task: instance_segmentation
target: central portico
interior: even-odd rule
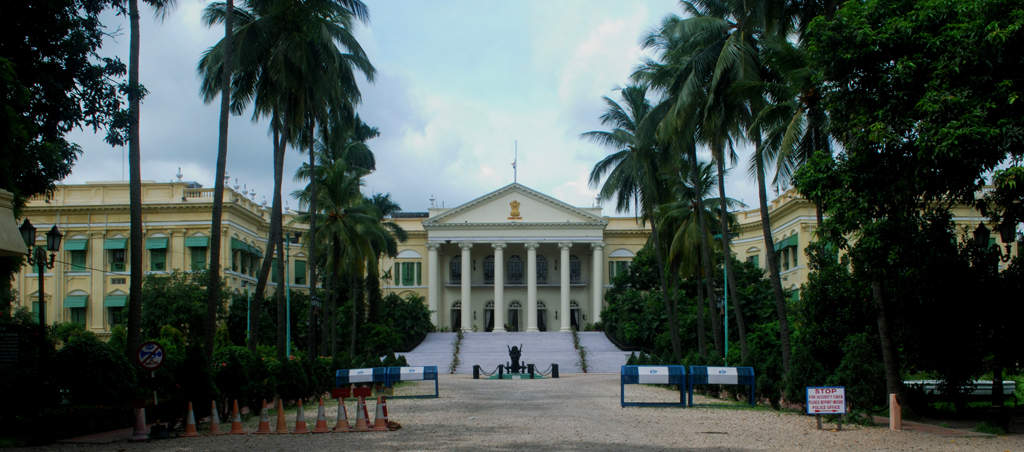
[[[431,214],[423,223],[427,236],[428,301],[435,325],[457,330],[507,331],[564,331],[598,320],[603,294],[604,230],[608,223],[600,214],[600,208],[577,208],[521,185],[513,183],[458,207]]]

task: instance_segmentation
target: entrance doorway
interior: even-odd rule
[[[546,323],[547,313],[546,304],[542,301],[537,301],[537,326],[539,331],[547,331]]]
[[[453,303],[450,309],[450,321],[451,329],[453,332],[461,329],[461,301],[457,301]]]
[[[570,313],[571,327],[577,331],[581,331],[581,312],[577,302],[575,301],[571,301],[570,306]]]
[[[516,332],[520,331],[520,317],[521,305],[518,301],[514,301],[509,305],[508,314],[508,323],[509,327],[508,331]]]
[[[489,332],[493,331],[494,327],[494,301],[492,300],[486,303],[484,311],[484,320],[485,324],[484,331]]]

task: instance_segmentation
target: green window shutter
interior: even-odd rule
[[[40,303],[37,301],[32,303],[32,312],[35,322],[36,323],[40,323],[41,318],[40,317]]]
[[[302,285],[306,285],[306,261],[300,260],[295,260],[295,284]]]
[[[63,307],[69,309],[85,308],[87,305],[88,295],[70,295],[65,297]]]
[[[154,237],[152,238],[147,238],[145,244],[145,248],[150,250],[159,249],[167,249],[168,239],[163,237]]]
[[[415,285],[416,269],[415,271],[414,263],[408,262],[404,262],[400,264],[402,268],[401,273],[401,286],[411,286]]]
[[[422,274],[421,276],[422,267],[421,269],[422,264],[418,262],[414,264],[415,268],[416,278],[416,285],[421,287],[422,283]]]
[[[790,252],[792,256],[792,264],[793,268],[798,266],[798,255],[797,248],[794,247],[790,249]]]
[[[126,249],[127,245],[127,239],[123,238],[112,238],[104,240],[104,250],[122,250]]]
[[[108,320],[109,326],[113,326],[120,325],[124,323],[124,307],[108,307]]]
[[[755,266],[759,267],[760,269],[759,262],[759,255],[754,255],[749,257],[749,261]]]
[[[128,298],[128,295],[107,295],[104,299],[104,307],[111,308],[118,308],[126,306]]]
[[[151,271],[166,271],[166,249],[152,249],[150,252]]]
[[[233,250],[237,250],[248,251],[248,245],[236,238],[232,238],[231,241],[231,249]]]
[[[86,262],[87,252],[83,250],[74,250],[70,252],[71,256],[71,267],[70,271],[87,271],[87,264]]]
[[[281,276],[278,267],[278,259],[272,259],[271,268],[271,281],[274,283],[280,283]]]
[[[70,308],[71,318],[71,322],[85,327],[86,321],[85,314],[86,310],[83,306],[83,308]]]
[[[396,262],[393,266],[393,278],[395,285],[400,285],[401,283],[400,275],[401,273],[400,268],[401,270],[401,264]]]
[[[202,270],[206,268],[206,247],[190,247],[191,257],[191,270],[195,271]]]
[[[88,246],[88,239],[69,239],[64,242],[64,249],[71,251],[83,251],[87,250]]]
[[[113,249],[108,251],[109,255],[110,269],[111,272],[125,272],[125,259],[126,251],[123,249]]]
[[[204,236],[197,236],[193,237],[189,237],[185,239],[185,247],[199,247],[203,248],[207,247],[209,242],[209,238]]]

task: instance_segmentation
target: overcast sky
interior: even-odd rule
[[[595,189],[586,183],[590,168],[611,150],[578,138],[582,132],[602,128],[598,118],[604,110],[603,95],[619,99],[616,87],[623,86],[643,55],[638,41],[668,14],[680,14],[676,0],[620,1],[588,0],[527,1],[367,0],[371,23],[357,28],[357,37],[377,70],[375,84],[362,83],[363,102],[357,109],[366,122],[380,129],[381,136],[369,142],[377,158],[377,171],[367,178],[365,192],[389,192],[405,211],[425,211],[433,194],[438,206],[453,207],[512,182],[513,143],[518,140],[518,182],[577,206],[594,206]],[[185,179],[212,187],[216,161],[218,101],[203,105],[195,68],[201,53],[220,39],[224,29],[204,29],[200,20],[205,1],[182,0],[162,24],[144,7],[141,35],[141,80],[148,90],[141,112],[142,179],[169,182],[180,167]],[[271,142],[266,121],[252,122],[250,113],[231,117],[227,168],[231,183],[256,189],[256,201],[272,198]],[[71,138],[85,150],[66,183],[127,179],[126,148],[110,148],[97,134],[78,132]],[[756,206],[756,192],[747,178],[746,154],[741,153],[739,166],[731,170],[727,193],[751,206]],[[109,16],[106,21],[111,35],[102,52],[128,59],[128,27],[126,18]],[[288,207],[298,207],[287,195],[300,186],[291,177],[305,157],[290,148],[286,162],[284,191]],[[604,214],[615,214],[606,202]]]

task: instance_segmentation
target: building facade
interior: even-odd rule
[[[495,331],[565,331],[599,321],[605,292],[616,274],[624,271],[647,240],[651,229],[633,217],[602,217],[600,207],[575,207],[515,182],[454,208],[432,208],[425,212],[400,212],[389,219],[408,231],[408,240],[399,244],[397,256],[381,261],[383,291],[401,295],[418,294],[426,300],[434,325],[440,330]],[[128,184],[121,182],[59,186],[51,195],[32,198],[21,213],[37,227],[37,244],[45,244],[45,232],[55,223],[65,236],[53,269],[44,274],[47,322],[76,322],[99,334],[109,333],[111,327],[124,321],[128,292]],[[213,190],[189,182],[143,183],[144,265],[147,275],[204,269],[208,260]],[[266,247],[270,210],[236,188],[225,188],[220,266],[229,289],[244,292],[253,290]],[[796,295],[809,274],[804,249],[813,241],[817,223],[814,205],[791,190],[776,197],[769,206],[774,247],[778,251],[783,288]],[[309,226],[296,221],[294,212],[286,212],[283,222],[288,236],[284,281],[293,289],[308,290],[308,253],[303,235]],[[738,227],[731,244],[733,257],[766,268],[766,259],[759,210],[735,211]],[[20,307],[39,312],[36,267],[24,266],[13,281]],[[986,218],[970,207],[956,207],[952,214],[963,238]],[[283,279],[272,270],[268,291]]]

